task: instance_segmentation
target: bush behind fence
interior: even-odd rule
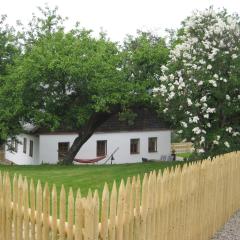
[[[88,197],[82,197],[79,190],[75,198],[71,189],[67,194],[63,185],[59,197],[55,186],[50,190],[47,182],[43,189],[39,180],[36,190],[32,180],[29,184],[26,178],[14,176],[12,182],[8,173],[0,174],[0,239],[8,240],[12,239],[17,240],[55,240],[59,239],[64,240],[95,240],[99,239],[120,240],[202,240],[209,239],[228,219],[240,206],[240,152],[217,156],[213,161],[207,160],[200,162],[185,164],[182,168],[179,166],[156,173],[145,174],[142,182],[139,176],[127,179],[126,183],[122,180],[118,189],[114,182],[111,192],[105,183],[101,202],[97,191],[88,193]]]

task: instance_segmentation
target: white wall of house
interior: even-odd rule
[[[77,136],[77,134],[45,134],[39,136],[39,142],[40,150],[39,152],[40,162],[44,163],[55,164],[58,162],[58,143],[61,142],[69,142],[71,147],[74,140]]]
[[[39,159],[39,138],[35,136],[26,134],[21,134],[17,136],[18,141],[19,141],[17,149],[17,152],[11,151],[8,150],[8,146],[6,144],[5,147],[5,158],[17,164],[22,165],[35,165],[40,164]],[[33,142],[33,156],[31,157],[29,153],[30,147],[30,140],[34,141]],[[26,152],[25,154],[23,151],[23,139],[25,138],[27,139]]]
[[[141,162],[143,157],[150,159],[159,159],[163,155],[171,155],[171,132],[168,130],[159,131],[137,131],[125,132],[103,133],[95,133],[83,146],[75,158],[88,159],[96,158],[97,142],[99,140],[107,140],[107,157],[111,155],[117,147],[119,149],[114,155],[114,164],[131,163]],[[43,134],[39,136],[35,136],[26,134],[20,134],[17,139],[22,143],[18,143],[18,152],[9,152],[6,146],[5,153],[5,158],[19,165],[35,165],[43,163],[56,164],[58,161],[58,142],[70,142],[70,147],[74,140],[77,136],[77,134]],[[148,138],[157,136],[157,152],[149,153],[148,150]],[[130,154],[130,139],[139,139],[139,154]],[[33,157],[29,157],[30,140],[33,140]],[[27,138],[27,150],[25,154],[23,151],[23,139]],[[106,160],[101,160],[98,164],[102,163]]]
[[[88,159],[96,158],[96,142],[99,140],[107,140],[107,156],[111,155],[116,148],[120,148],[114,155],[115,160],[113,163],[119,164],[126,163],[133,163],[142,161],[142,157],[150,159],[160,159],[161,155],[170,155],[171,149],[171,133],[168,129],[163,131],[140,131],[126,132],[104,133],[95,133],[83,146],[75,158]],[[70,146],[72,144],[77,135],[75,134],[47,134],[45,135],[40,135],[39,140],[39,144],[40,148],[39,157],[40,162],[54,164],[58,162],[58,142],[70,142]],[[130,154],[130,139],[140,139],[139,154]],[[157,152],[151,153],[148,152],[148,137],[157,137]],[[102,159],[99,164],[105,162]]]

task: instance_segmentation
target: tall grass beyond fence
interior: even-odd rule
[[[27,179],[21,176],[15,177],[11,180],[7,172],[0,175],[0,240],[7,240],[42,240],[55,239],[68,240],[98,240],[163,240],[207,240],[217,231],[240,206],[240,153],[230,153],[216,158],[212,161],[206,160],[183,166],[164,170],[164,172],[146,174],[141,182],[139,176],[128,179],[126,183],[122,180],[118,189],[114,182],[110,192],[107,184],[105,184],[101,201],[97,192],[89,192],[87,197],[82,197],[79,190],[75,197],[71,189],[67,194],[63,185],[59,199],[55,185],[50,189],[47,183],[43,187],[39,181],[35,190],[33,182],[28,183]]]

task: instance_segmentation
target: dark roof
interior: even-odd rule
[[[130,131],[163,130],[168,130],[170,129],[170,125],[156,114],[156,112],[151,111],[147,109],[141,109],[137,110],[133,110],[136,115],[136,116],[133,122],[129,124],[129,121],[125,120],[119,120],[119,118],[118,114],[113,116],[104,123],[99,127],[97,128],[95,132],[119,132]],[[53,131],[51,131],[45,128],[40,128],[33,132],[31,133],[38,134],[58,134],[77,133],[78,131],[76,130],[64,128],[63,127]]]
[[[95,132],[108,132],[129,131],[136,131],[151,130],[170,129],[168,124],[162,119],[159,118],[156,113],[153,112],[146,109],[140,109],[142,110],[134,111],[137,115],[132,124],[129,124],[129,122],[125,120],[123,121],[119,120],[119,119],[118,115],[115,115],[108,120],[99,127]]]

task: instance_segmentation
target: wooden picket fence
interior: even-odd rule
[[[11,180],[8,173],[0,174],[0,240],[58,240],[98,240],[184,240],[207,240],[217,231],[240,206],[240,151],[219,156],[212,161],[206,160],[200,162],[185,164],[182,168],[179,166],[156,173],[155,171],[144,175],[142,182],[139,176],[127,179],[126,183],[122,180],[118,189],[114,181],[111,191],[106,183],[100,200],[97,192],[89,192],[87,197],[82,197],[79,190],[75,197],[71,188],[67,195],[64,186],[62,186],[59,199],[55,185],[50,189],[47,182],[43,188],[39,180],[36,189],[32,180],[28,183],[27,179],[17,175]]]

